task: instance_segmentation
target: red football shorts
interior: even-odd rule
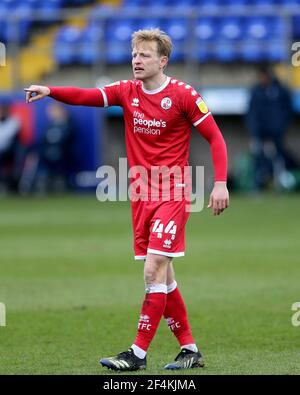
[[[147,252],[172,257],[177,257],[184,256],[185,252],[185,225],[189,216],[189,212],[186,208],[190,205],[184,198],[180,201],[131,201],[133,230],[134,234],[134,249],[135,259],[146,259]]]

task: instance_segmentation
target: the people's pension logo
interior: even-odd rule
[[[6,326],[6,309],[5,304],[0,302],[0,327],[2,326]]]
[[[6,48],[4,44],[5,43],[0,42],[0,67],[4,67],[6,64]]]
[[[296,311],[295,312],[292,316],[291,323],[292,321],[292,325],[296,327],[300,326],[300,302],[294,302],[291,308],[292,311]]]
[[[158,120],[154,119],[146,119],[144,114],[137,111],[134,111],[133,117],[134,129],[134,133],[148,134],[153,135],[160,135],[161,131],[161,128],[166,128],[167,124],[166,121],[162,120],[163,119]]]
[[[299,67],[300,65],[300,42],[294,42],[292,45],[291,50],[294,52],[292,56],[292,65],[295,67]]]

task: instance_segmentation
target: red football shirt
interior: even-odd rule
[[[182,176],[184,172],[184,167],[188,166],[189,146],[192,125],[197,126],[206,118],[212,116],[200,95],[189,85],[176,79],[167,77],[165,83],[155,90],[149,91],[144,88],[142,82],[138,80],[124,80],[113,83],[100,89],[104,100],[104,106],[122,106],[124,111],[126,149],[130,168],[137,166],[143,166],[148,172],[148,195],[152,185],[152,194],[157,188],[155,176],[151,175],[151,169],[166,165],[170,170],[176,166],[182,170]],[[175,184],[180,187],[184,187],[189,180],[187,176],[182,183]],[[136,174],[137,178],[142,178],[141,174]],[[174,185],[174,179],[171,183],[171,190]],[[145,194],[141,191],[140,196]],[[175,178],[177,182],[180,178]]]
[[[50,87],[50,96],[65,103],[76,105],[97,106],[107,106],[118,105],[123,107],[126,133],[126,147],[130,168],[131,192],[136,191],[141,196],[146,196],[165,193],[169,196],[170,192],[187,191],[190,184],[188,165],[189,147],[192,124],[209,141],[215,172],[215,181],[226,181],[227,175],[227,156],[226,145],[219,129],[200,95],[189,85],[176,79],[167,77],[165,83],[156,90],[147,91],[140,80],[127,80],[119,81],[99,89],[87,89],[72,87]],[[166,187],[162,192],[161,186]],[[166,181],[162,183],[159,179]]]

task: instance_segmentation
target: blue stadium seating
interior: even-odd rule
[[[133,24],[132,27],[134,30],[135,31],[140,29],[144,29],[157,28],[162,26],[162,21],[158,18],[149,18],[145,17],[147,18],[133,18],[132,21]]]
[[[55,59],[59,64],[64,65],[68,65],[77,62],[79,58],[79,49],[81,35],[81,31],[79,28],[71,27],[63,27],[58,33],[55,40],[54,47],[54,55]]]
[[[221,18],[218,28],[219,34],[219,38],[222,40],[226,39],[227,40],[238,40],[242,39],[242,33],[243,33],[241,20],[240,18],[232,17],[223,17],[225,18]]]
[[[236,47],[233,42],[227,41],[217,41],[215,48],[214,46],[213,59],[215,59],[221,62],[233,62],[238,60],[239,59],[239,55]]]
[[[259,10],[263,10],[271,9],[278,4],[277,1],[278,0],[252,0],[252,5],[253,5]]]
[[[279,5],[283,8],[288,9],[292,9],[296,6],[300,7],[300,0],[277,0],[279,1]]]
[[[101,45],[104,38],[104,31],[103,26],[90,25],[85,29],[81,32],[80,41],[80,48],[78,57],[80,64],[90,65],[94,63],[99,61],[104,58],[104,49]]]
[[[6,42],[14,42],[25,43],[29,36],[31,26],[35,21],[29,18],[31,16],[33,11],[38,11],[39,15],[42,19],[41,23],[47,24],[55,22],[59,20],[60,12],[63,6],[72,6],[86,4],[93,2],[93,0],[1,0],[0,5],[0,40]],[[8,20],[7,16],[11,16],[13,14],[19,18],[16,30]]]
[[[223,5],[229,7],[227,8],[236,9],[242,9],[249,5],[249,0],[224,0]]]
[[[184,58],[184,48],[185,48],[188,36],[188,31],[187,20],[183,18],[171,18],[173,19],[163,21],[161,26],[164,31],[171,37],[174,45],[171,59],[174,61],[182,61]]]
[[[130,61],[131,57],[131,49],[130,45],[131,35],[133,30],[133,21],[129,19],[112,19],[108,18],[106,25],[105,32],[106,54],[108,63],[121,63],[125,62]]]
[[[252,62],[261,62],[266,60],[264,52],[262,43],[257,42],[253,41],[245,41],[241,43],[240,52],[240,59],[241,61]]]
[[[269,61],[270,62],[276,62],[287,61],[289,58],[289,48],[287,48],[284,41],[272,41],[268,43],[267,43],[265,47],[265,59]]]
[[[64,0],[48,0],[47,2],[43,1],[39,3],[38,8],[44,24],[48,24],[59,21],[60,12],[64,2]]]
[[[197,21],[194,34],[195,34],[197,40],[202,41],[211,41],[216,39],[217,37],[217,23],[218,19],[213,17],[202,17],[197,20]]]
[[[258,40],[264,40],[269,39],[272,34],[271,28],[268,18],[260,16],[256,16],[254,17],[250,17],[246,18],[245,23],[245,39]]]
[[[122,6],[136,10],[131,17],[124,18],[120,12],[116,18],[114,8],[107,6],[95,6],[88,21],[87,28],[79,32],[78,43],[80,50],[76,54],[69,48],[64,54],[62,48],[74,45],[65,38],[65,33],[57,36],[55,48],[56,56],[62,63],[78,61],[84,64],[90,64],[104,57],[111,64],[128,62],[131,58],[131,50],[130,45],[132,32],[142,28],[159,27],[171,36],[174,43],[174,51],[171,58],[175,61],[183,61],[186,50],[192,46],[194,50],[191,56],[201,62],[212,60],[227,62],[242,60],[243,61],[258,62],[263,60],[276,61],[285,60],[287,55],[284,40],[287,35],[287,28],[285,18],[278,16],[272,16],[264,14],[265,10],[271,11],[274,5],[287,9],[292,10],[295,5],[300,5],[300,0],[201,0],[201,3],[197,0],[123,0]],[[177,9],[192,7],[208,10],[217,9],[219,5],[227,6],[228,10],[242,9],[250,5],[257,8],[257,14],[253,16],[227,16],[210,17],[204,16],[195,21],[195,26],[190,25],[189,21],[183,17],[172,16],[167,18],[163,15],[159,17],[138,16],[140,6],[151,8],[168,6]],[[294,18],[293,29],[295,37],[300,37],[300,16]],[[70,1],[64,0],[53,0],[53,4],[59,1],[63,6],[70,5]],[[72,4],[81,4],[86,2],[82,0],[71,0]],[[9,4],[21,0],[2,0]],[[28,2],[35,2],[38,0],[24,0]],[[100,49],[103,43],[104,53]]]
[[[0,40],[4,42],[13,42],[24,43],[27,41],[29,34],[29,30],[31,23],[29,16],[31,15],[32,9],[29,4],[23,3],[25,4],[20,3],[16,0],[2,0],[0,7]],[[19,20],[12,23],[7,20],[7,15],[11,15],[16,9],[18,10]]]
[[[203,9],[208,10],[217,9],[221,4],[222,6],[222,0],[201,0],[201,1],[196,3],[196,5]]]

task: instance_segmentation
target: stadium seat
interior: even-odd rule
[[[7,10],[15,10],[17,7],[19,2],[17,1],[19,0],[2,0],[1,3],[5,6]]]
[[[279,3],[282,8],[293,10],[293,9],[298,8],[300,7],[300,0],[279,0]]]
[[[266,9],[271,9],[278,4],[276,0],[252,0],[252,4],[259,10]]]
[[[207,17],[202,17],[197,20],[197,21],[195,29],[195,35],[197,40],[202,41],[212,41],[216,39],[217,37],[217,30],[218,20],[217,18]]]
[[[39,5],[42,2],[39,0],[24,0],[23,3],[25,3],[29,5],[32,9],[37,9]]]
[[[204,63],[215,60],[215,52],[213,47],[212,49],[208,43],[201,43],[197,46],[197,50],[192,54],[192,59],[199,61],[200,63]]]
[[[251,42],[242,41],[239,53],[239,57],[241,61],[252,62],[256,63],[257,62],[261,62],[265,60],[264,46],[262,43],[258,42],[250,41]]]
[[[226,41],[217,41],[215,48],[214,46],[213,56],[217,61],[224,62],[233,62],[238,60],[239,58],[238,48],[234,42]]]
[[[144,29],[157,28],[162,26],[162,22],[160,19],[156,18],[133,18],[132,21],[132,27],[134,30],[135,31],[140,29]]]
[[[117,19],[110,18],[106,21],[105,36],[106,49],[107,61],[110,63],[123,63],[131,60],[131,36],[133,29],[133,21],[129,19]]]
[[[130,41],[132,32],[133,25],[133,21],[131,19],[127,19],[123,18],[117,19],[109,18],[106,22],[105,37],[107,42],[115,41],[116,40],[122,42],[126,42]]]
[[[191,7],[196,6],[200,3],[196,0],[178,0],[174,2],[173,2],[170,0],[169,0],[168,5],[168,6],[172,6],[172,8],[177,9],[187,10]]]
[[[240,18],[226,17],[225,17],[220,20],[218,29],[219,31],[219,37],[220,39],[233,40],[238,40],[242,38],[242,35],[241,22]]]
[[[182,18],[173,18],[168,20],[164,20],[162,23],[162,28],[171,38],[174,44],[173,48],[172,57],[171,57],[173,61],[181,61],[184,59],[184,55],[186,42],[188,35],[188,30],[187,23],[186,19]]]
[[[218,38],[218,29],[219,19],[211,17],[200,17],[196,22],[194,33],[194,41],[195,45],[192,51],[191,55],[192,59],[197,60],[201,62],[207,62],[211,60],[215,60],[215,44]]]
[[[284,41],[270,41],[270,42],[266,44],[264,51],[265,55],[265,60],[269,61],[270,62],[283,62],[288,60],[289,56],[289,49],[286,45]]]
[[[78,28],[67,26],[69,27],[64,27],[60,29],[56,36],[53,51],[54,49],[54,57],[59,64],[63,65],[67,65],[78,61],[79,49],[80,40],[81,36],[81,30]]]
[[[99,61],[104,58],[104,49],[102,45],[104,42],[104,31],[102,26],[91,25],[86,28],[81,32],[79,45],[80,49],[78,56],[78,59],[81,64],[87,65],[91,65]]]
[[[3,0],[0,5],[0,40],[4,42],[17,42],[22,44],[26,42],[29,35],[29,31],[31,24],[29,17],[31,14],[32,9],[28,4],[19,2],[16,0]],[[18,19],[14,20],[14,24],[9,20],[7,16],[11,16],[13,12],[14,16],[18,16]]]
[[[227,8],[242,9],[246,7],[249,6],[249,0],[224,0],[223,5],[229,7]]]
[[[271,34],[272,34],[271,27],[268,18],[266,17],[254,16],[256,17],[250,17],[246,18],[245,25],[245,39],[260,40],[264,40],[269,39]]]
[[[203,0],[196,2],[196,5],[201,8],[205,10],[219,9],[218,8],[221,4],[222,6],[222,0]]]
[[[113,15],[114,15],[115,11],[115,10],[113,7],[105,5],[99,5],[101,6],[97,6],[93,7],[88,19],[88,23],[89,25],[94,24],[96,25],[102,21],[106,18],[108,18]]]
[[[38,9],[42,18],[43,18],[43,24],[47,24],[59,21],[59,17],[61,12],[62,5],[64,0],[49,0],[47,1],[43,1],[39,3]]]

